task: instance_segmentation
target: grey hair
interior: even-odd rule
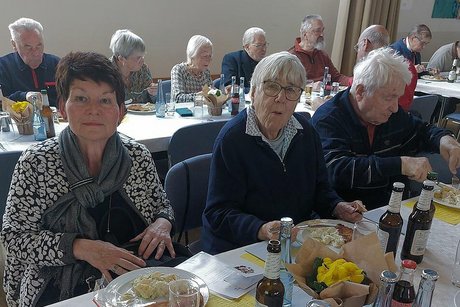
[[[256,65],[250,82],[251,86],[251,91],[255,90],[259,87],[260,88],[264,81],[271,80],[285,80],[290,83],[303,89],[306,83],[306,74],[305,69],[298,57],[286,51],[275,53],[264,58]]]
[[[412,75],[409,69],[409,61],[402,56],[397,54],[394,50],[388,47],[384,47],[373,50],[368,55],[368,56],[356,64],[353,71],[353,81],[350,92],[356,95],[356,89],[359,84],[363,85],[368,95],[372,95],[376,90],[385,86],[396,79],[399,81],[402,80],[406,85],[410,83]]]
[[[408,34],[408,36],[414,36],[412,35],[419,36],[422,38],[432,38],[432,34],[431,31],[427,25],[423,24],[418,24],[420,25],[415,25]]]
[[[301,23],[300,32],[302,34],[304,33],[312,27],[312,23],[314,20],[318,20],[322,21],[322,17],[319,15],[308,15],[304,17]]]
[[[127,29],[120,29],[115,32],[112,36],[110,43],[110,48],[112,52],[114,57],[121,56],[125,58],[129,56],[134,52],[140,52],[144,53],[146,48],[143,39],[134,33]]]
[[[29,18],[24,18],[24,17],[15,21],[8,26],[11,35],[11,39],[16,42],[17,42],[22,31],[35,31],[43,37],[43,26],[37,21],[33,19]]]
[[[264,30],[260,28],[256,27],[252,27],[252,28],[247,29],[244,34],[242,40],[243,46],[245,46],[252,43],[254,41],[254,37],[257,35],[261,35],[265,36],[266,35]]]
[[[383,26],[379,25],[371,25],[362,32],[358,40],[358,42],[360,42],[364,39],[368,39],[373,46],[379,47],[388,46],[389,44],[389,37],[388,32],[382,33],[382,31],[378,31],[379,26],[380,27],[384,28]]]
[[[198,52],[200,48],[204,46],[213,48],[212,42],[206,37],[201,35],[195,35],[190,38],[190,39],[187,45],[186,53],[187,55],[187,62],[190,63],[192,59],[196,57]]]

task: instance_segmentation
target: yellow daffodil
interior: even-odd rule
[[[29,104],[29,102],[25,101],[19,101],[21,102],[17,102],[11,105],[11,107],[15,112],[20,113],[24,112],[27,108]]]
[[[348,262],[343,259],[338,259],[333,261],[329,258],[324,258],[322,265],[318,267],[317,276],[317,282],[324,282],[327,286],[331,286],[331,285],[341,281],[349,281],[357,283],[361,283],[364,279],[364,274],[363,270],[359,268],[356,264],[352,262]]]

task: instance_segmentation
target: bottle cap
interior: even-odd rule
[[[380,280],[387,283],[395,283],[398,281],[398,277],[397,274],[388,270],[383,270],[380,276]]]
[[[422,272],[421,277],[425,279],[430,280],[436,281],[439,277],[438,272],[431,269],[424,269]]]
[[[438,173],[434,171],[429,171],[427,174],[427,179],[432,181],[436,181],[438,177]]]
[[[417,266],[416,262],[412,260],[406,259],[404,260],[402,260],[402,266],[405,268],[411,269],[415,270]]]
[[[400,192],[402,192],[404,190],[405,186],[405,184],[401,182],[394,182],[393,184],[393,188],[399,191]]]

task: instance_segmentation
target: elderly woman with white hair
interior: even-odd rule
[[[313,218],[313,212],[322,217],[336,217],[344,220],[355,221],[361,218],[359,211],[365,210],[359,201],[349,203],[343,202],[329,185],[320,139],[316,132],[305,117],[294,112],[306,82],[305,70],[297,57],[287,52],[281,52],[263,58],[256,67],[251,82],[250,94],[252,105],[241,112],[224,126],[217,137],[211,163],[207,203],[203,216],[202,244],[205,251],[214,254],[259,241],[277,238],[277,234],[269,230],[279,226],[281,217],[289,216],[297,223]]]
[[[212,83],[211,75],[209,69],[212,58],[212,50],[213,46],[211,41],[207,38],[201,35],[195,35],[190,38],[187,47],[187,62],[183,62],[175,65],[171,71],[171,90],[173,98],[176,102],[189,102],[194,101],[196,95],[200,93],[204,85],[211,85]]]
[[[142,38],[129,30],[125,29],[121,29],[116,31],[112,36],[110,44],[110,48],[113,54],[110,59],[118,68],[123,78],[125,93],[125,100],[132,99],[133,103],[155,102],[155,96],[157,92],[157,84],[153,82],[152,75],[148,67],[144,62],[144,58],[146,50],[145,44]]]
[[[239,81],[240,77],[245,77],[245,92],[249,92],[250,81],[255,67],[260,60],[265,57],[267,51],[268,43],[265,36],[265,31],[262,29],[257,27],[253,27],[246,30],[243,36],[242,43],[243,49],[238,51],[232,52],[225,55],[222,61],[222,74],[224,74],[224,83],[226,86],[230,84],[232,76],[235,76]]]
[[[333,187],[345,200],[360,198],[369,209],[387,205],[391,194],[393,182],[398,181],[408,184],[410,179],[422,182],[432,168],[426,157],[413,157],[420,152],[439,152],[448,161],[451,172],[455,173],[460,164],[460,147],[449,131],[426,123],[402,110],[398,104],[398,99],[404,92],[405,86],[412,80],[408,61],[402,56],[396,55],[392,48],[380,48],[373,51],[355,66],[353,83],[350,89],[339,93],[320,107],[313,116],[312,123],[320,135],[330,180]]]

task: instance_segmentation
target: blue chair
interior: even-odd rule
[[[171,80],[162,80],[162,87],[163,95],[168,94],[166,93],[171,93]]]
[[[221,121],[213,121],[196,124],[180,128],[171,137],[168,148],[168,153],[169,165],[170,167],[188,158],[203,154],[212,152],[215,140],[218,134],[227,121],[223,120]]]
[[[220,78],[216,78],[218,79],[213,80],[213,87],[219,89],[220,85]]]
[[[301,115],[307,118],[307,120],[310,120],[311,118],[311,114],[309,112],[303,111],[297,111],[299,112],[294,112]]]
[[[19,158],[22,153],[21,151],[10,151],[8,152],[0,152],[0,163],[1,167],[0,176],[0,213],[2,218],[4,213],[5,212],[6,202],[9,190],[13,172],[15,166]],[[0,219],[0,228],[2,225],[2,219]]]
[[[183,234],[185,237],[185,244],[194,255],[201,250],[199,239],[191,243],[189,242],[188,233],[189,230],[200,228],[202,225],[202,214],[205,208],[208,188],[209,172],[212,155],[212,153],[196,156],[185,160],[173,166],[167,173],[165,183],[165,190],[168,198],[175,213],[177,242],[181,241]]]
[[[426,122],[430,122],[432,116],[438,102],[438,96],[436,95],[423,95],[425,96],[420,96],[414,97],[410,110],[410,114],[411,113],[416,116],[420,116],[422,120]]]

